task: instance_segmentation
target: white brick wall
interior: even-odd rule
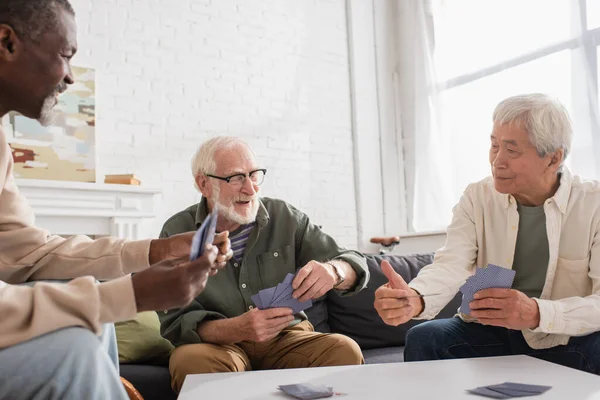
[[[162,188],[164,194],[158,217],[147,236],[157,235],[164,221],[172,214],[198,201],[189,169],[189,161],[196,147],[205,139],[216,134],[242,135],[252,145],[262,163],[269,171],[261,194],[285,199],[307,213],[342,244],[351,247],[357,246],[357,224],[354,189],[345,0],[72,0],[77,13],[80,52],[73,63],[97,68],[97,131],[98,177],[113,173],[137,173],[145,185]]]

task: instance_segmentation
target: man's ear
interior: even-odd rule
[[[202,194],[203,197],[210,197],[212,188],[207,177],[203,174],[200,174],[195,177],[195,181],[198,188]]]
[[[12,60],[16,58],[22,44],[16,33],[12,27],[6,24],[0,24],[0,59],[8,61]]]
[[[562,149],[557,149],[552,155],[549,162],[548,167],[555,170],[558,170],[564,159],[564,150]]]

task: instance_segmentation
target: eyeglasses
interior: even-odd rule
[[[257,185],[257,186],[262,184],[267,171],[266,169],[259,169],[248,172],[248,174],[240,173],[225,177],[221,177],[209,174],[204,174],[209,177],[225,181],[233,187],[241,187],[245,182],[245,178],[249,177],[253,185]]]

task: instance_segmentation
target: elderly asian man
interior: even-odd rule
[[[397,326],[411,319],[431,319],[452,299],[466,279],[478,268],[493,264],[517,271],[512,289],[485,289],[477,292],[470,304],[471,314],[423,323],[409,330],[406,341],[405,359],[409,361],[525,354],[593,373],[600,374],[600,184],[571,174],[563,162],[571,149],[572,129],[567,111],[559,102],[542,93],[510,97],[499,103],[494,111],[489,153],[492,176],[468,186],[454,210],[445,246],[437,252],[433,263],[425,268],[408,285],[385,262],[382,266],[390,282],[376,291],[375,308],[386,323]],[[424,299],[404,297],[417,294],[442,293]]]

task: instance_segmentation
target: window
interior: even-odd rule
[[[443,229],[450,221],[452,208],[468,184],[479,180],[490,174],[488,159],[489,138],[493,109],[500,100],[512,95],[531,92],[541,92],[555,96],[568,108],[573,120],[575,135],[571,153],[566,163],[574,172],[587,178],[600,179],[600,132],[598,125],[598,91],[600,43],[600,0],[446,0],[433,3],[433,53],[430,61],[435,72],[434,82],[428,82],[437,89],[435,101],[431,106],[432,112],[415,118],[435,118],[438,122],[439,133],[435,135],[436,147],[445,149],[450,161],[437,165],[427,162],[420,162],[419,154],[426,154],[433,140],[417,141],[413,166],[405,166],[415,173],[415,187],[407,189],[407,197],[414,205],[409,225],[412,231],[425,231]],[[440,196],[435,185],[418,184],[419,177],[440,176],[447,188],[444,196]],[[430,132],[414,132],[415,136],[432,134]],[[425,203],[429,207],[418,207]]]

